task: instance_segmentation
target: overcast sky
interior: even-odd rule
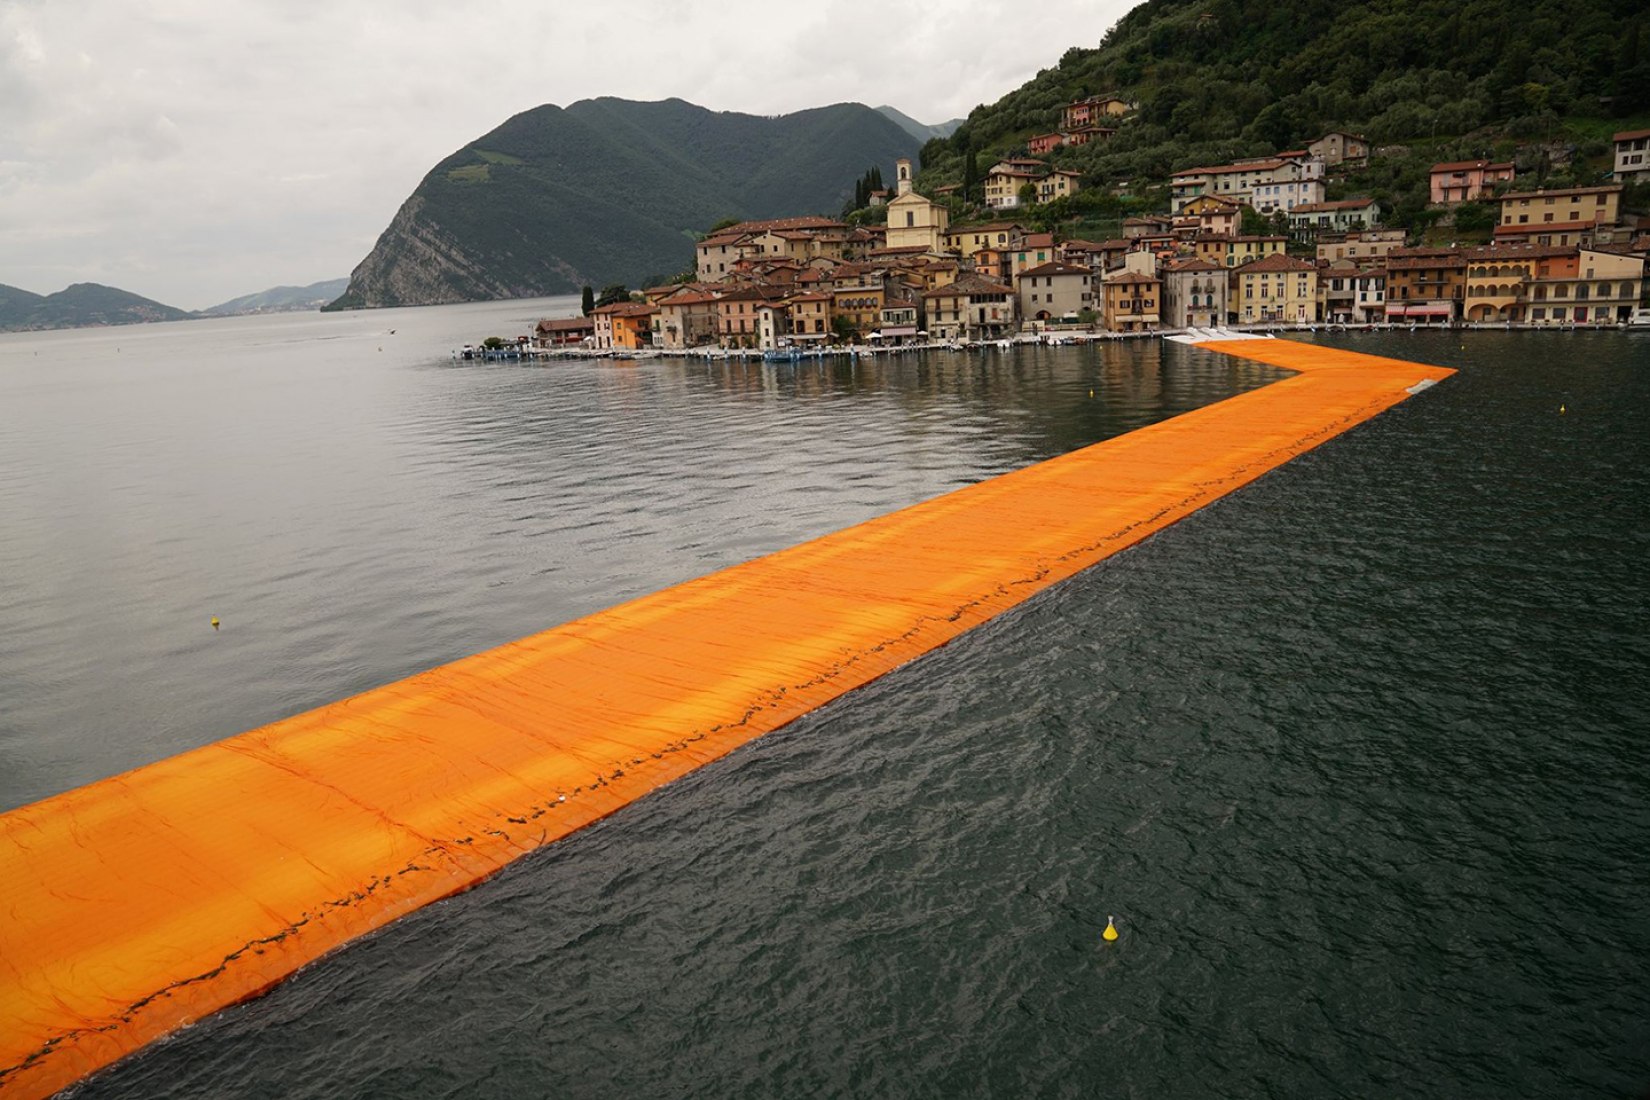
[[[714,109],[773,114],[848,100],[892,105],[923,122],[944,121],[999,98],[1075,45],[1094,46],[1132,0],[1056,0],[1010,8],[980,0],[776,3],[747,0],[476,1],[382,0],[0,0],[0,282],[44,294],[83,280],[113,285],[184,308],[200,308],[279,284],[300,285],[349,274],[429,167],[524,108],[606,95],[645,100],[679,97]]]

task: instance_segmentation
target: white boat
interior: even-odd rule
[[[1634,310],[1626,324],[1627,328],[1631,330],[1650,330],[1650,308],[1641,307]]]

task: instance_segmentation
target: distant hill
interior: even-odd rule
[[[884,105],[874,109],[893,121],[919,141],[925,142],[933,138],[947,138],[965,121],[960,118],[937,124],[925,124],[918,122],[892,106]]]
[[[920,143],[892,120],[861,104],[840,104],[774,117],[711,111],[677,99],[646,103],[604,98],[526,110],[441,161],[426,176],[352,275],[348,289],[330,308],[355,308],[523,297],[576,291],[581,285],[638,284],[692,267],[692,239],[722,217],[752,219],[805,214],[837,214],[865,169],[878,164],[889,174],[897,157],[915,157]]]
[[[197,312],[202,316],[228,316],[256,313],[317,310],[334,300],[345,291],[349,282],[349,278],[337,278],[300,287],[280,286],[239,297]]]
[[[53,294],[43,296],[0,284],[0,330],[15,331],[130,324],[188,319],[192,314],[125,291],[93,283],[77,283]]]

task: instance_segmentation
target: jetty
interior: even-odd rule
[[[1447,377],[1451,370],[1279,339],[1219,332],[1184,335],[1193,346],[1294,372],[1263,387],[943,496],[174,757],[0,814],[0,874],[7,914],[0,926],[0,1097],[43,1098],[195,1020],[267,989],[306,964],[432,901],[472,887],[501,868],[925,653],[1146,538]]]

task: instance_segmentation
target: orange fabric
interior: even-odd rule
[[[0,1094],[45,1096],[190,1021],[262,991],[307,962],[430,901],[469,887],[507,864],[919,655],[1143,538],[1406,397],[1406,387],[1453,372],[1278,340],[1212,344],[1213,349],[1301,372],[1278,383],[317,709],[0,815]]]

